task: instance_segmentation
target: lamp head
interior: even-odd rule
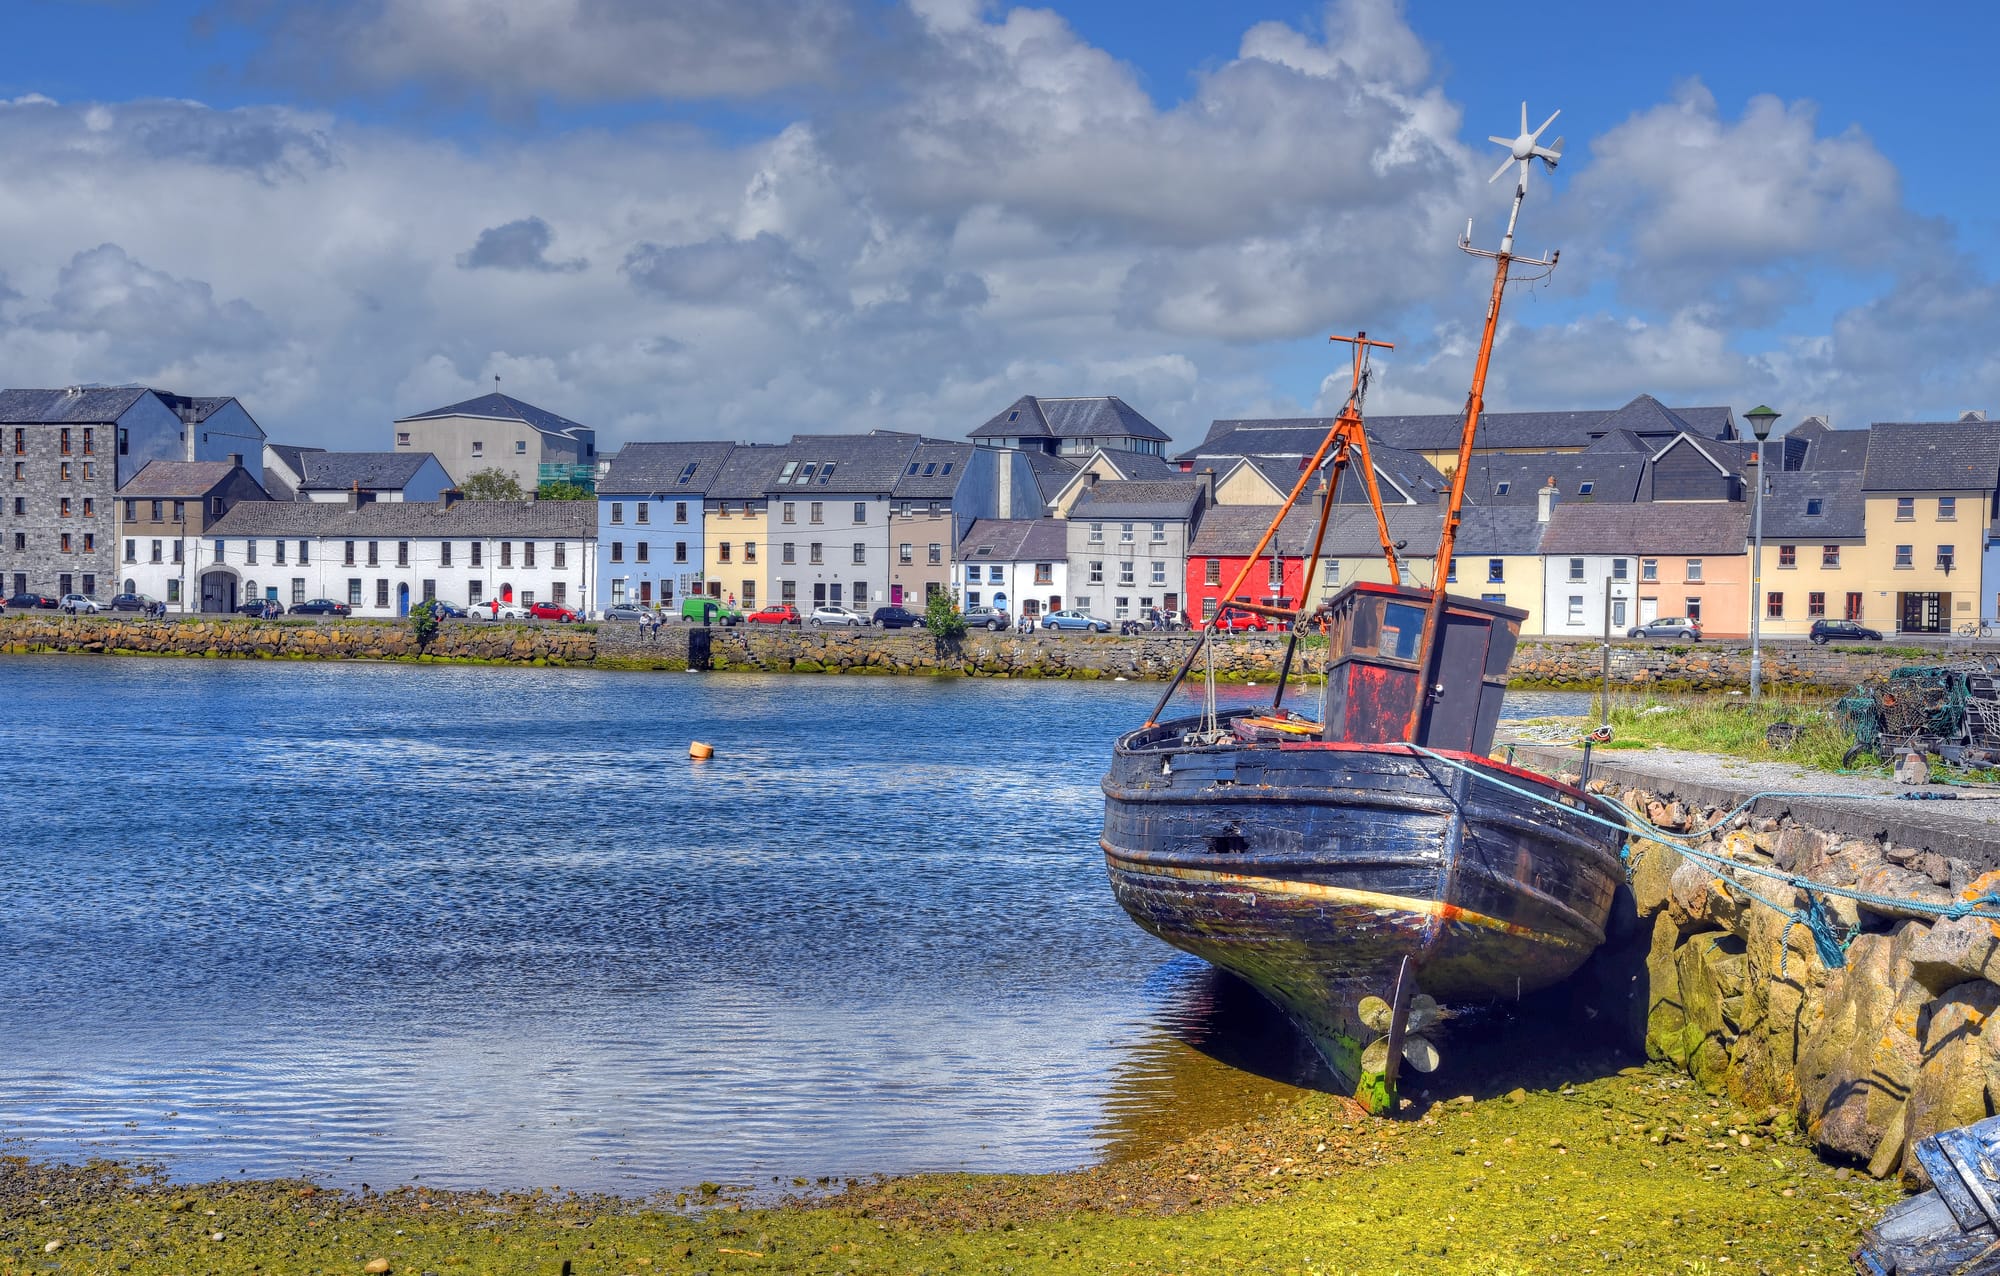
[[[1782,415],[1766,406],[1762,405],[1745,413],[1745,418],[1750,422],[1753,433],[1760,443],[1768,439],[1774,422]]]

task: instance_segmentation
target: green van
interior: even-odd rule
[[[680,615],[683,620],[693,623],[708,625],[719,623],[729,626],[739,625],[743,618],[741,611],[726,604],[721,600],[697,595],[683,599]]]

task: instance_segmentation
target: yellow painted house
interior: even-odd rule
[[[767,499],[765,493],[777,476],[785,449],[780,445],[738,445],[725,461],[717,478],[709,486],[704,504],[705,550],[700,590],[714,597],[735,596],[738,606],[748,612],[772,600],[769,571],[773,556],[767,536]]]
[[[1975,421],[1873,424],[1860,486],[1866,528],[1858,560],[1863,624],[1888,632],[1943,633],[1982,615],[1981,565],[2000,480],[2000,424]],[[1768,550],[1772,539],[1768,525],[1764,539]]]
[[[1894,628],[1884,590],[1894,581],[1878,579],[1871,587],[1860,472],[1772,472],[1764,497],[1764,542],[1761,573],[1764,612],[1760,620],[1760,633],[1772,636],[1805,636],[1816,620],[1851,620],[1887,632]]]

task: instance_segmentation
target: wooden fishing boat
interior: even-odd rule
[[[1621,871],[1622,826],[1613,808],[1576,788],[1489,758],[1508,666],[1525,612],[1406,582],[1376,487],[1361,407],[1372,340],[1354,336],[1349,399],[1224,599],[1235,599],[1285,517],[1324,469],[1316,533],[1304,579],[1312,582],[1343,471],[1356,469],[1372,506],[1390,583],[1352,583],[1322,604],[1289,609],[1235,600],[1222,603],[1144,725],[1119,739],[1103,786],[1107,806],[1102,846],[1114,895],[1134,921],[1163,940],[1244,978],[1284,1010],[1373,1111],[1393,1111],[1401,1063],[1429,1071],[1438,1057],[1428,1033],[1450,1003],[1514,998],[1567,978],[1599,944]],[[1271,705],[1220,713],[1213,697],[1212,646],[1220,626],[1236,610],[1289,621],[1291,631]],[[1493,289],[1434,562],[1450,563],[1501,301],[1513,265],[1552,268],[1555,259],[1520,259],[1511,252],[1529,157],[1554,162],[1525,127],[1512,146],[1524,169],[1500,252]],[[1325,698],[1316,719],[1288,710],[1283,701],[1305,630],[1327,634]],[[1160,714],[1204,650],[1211,655],[1209,694],[1202,714],[1162,722]]]

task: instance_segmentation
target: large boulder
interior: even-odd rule
[[[1637,910],[1643,915],[1652,915],[1667,905],[1669,879],[1685,861],[1671,846],[1649,839],[1635,839],[1631,852],[1631,885]]]
[[[1848,950],[1845,966],[1828,976],[1821,1017],[1800,1050],[1798,1068],[1802,1114],[1807,1133],[1824,1150],[1868,1162],[1915,1083],[1921,1056],[1920,1025],[1930,994],[1911,977],[1909,954],[1924,930],[1918,923],[1904,922],[1893,933],[1860,935]]]
[[[1750,902],[1747,896],[1699,863],[1687,861],[1672,871],[1667,884],[1666,914],[1674,919],[1684,935],[1707,930],[1729,930],[1737,926]]]
[[[1983,981],[1960,983],[1928,1006],[1922,1029],[1920,1065],[1905,1108],[1904,1147],[1911,1148],[1928,1136],[1987,1118],[1988,1048],[1983,1031],[2000,1005],[2000,987]],[[1916,1182],[1922,1174],[1914,1158],[1907,1158],[1906,1175]],[[1871,1163],[1871,1171],[1887,1175],[1896,1166]]]

